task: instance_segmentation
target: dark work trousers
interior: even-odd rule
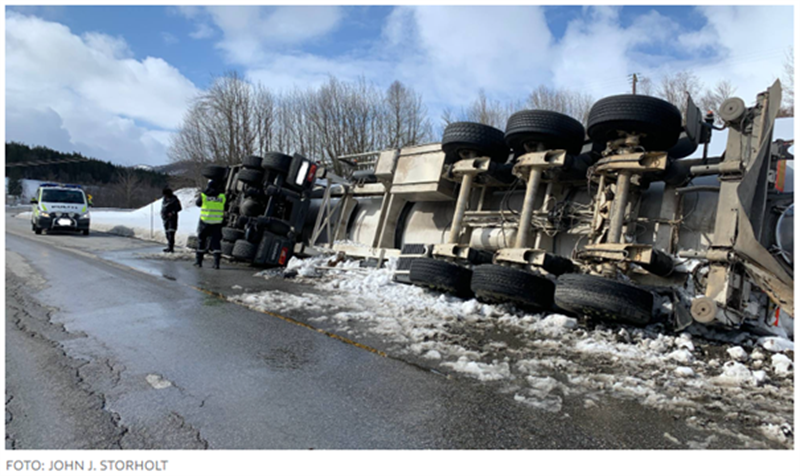
[[[175,237],[178,225],[178,217],[176,212],[175,215],[163,220],[163,224],[168,244],[168,249],[171,251],[174,251]]]
[[[215,254],[221,254],[222,224],[208,224],[200,220],[198,227],[197,233],[198,239],[198,253],[204,253],[210,251]]]

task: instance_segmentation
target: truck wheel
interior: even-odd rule
[[[638,95],[617,95],[604,98],[596,102],[589,113],[588,128],[588,134],[593,141],[604,145],[609,141],[619,138],[621,131],[631,134],[635,133],[644,134],[640,142],[641,146],[650,151],[667,151],[677,143],[682,127],[682,119],[680,111],[675,106],[668,102],[654,97]]]
[[[264,210],[264,206],[258,202],[254,200],[250,199],[245,199],[240,206],[240,210],[241,214],[247,217],[255,217],[260,215]]]
[[[462,150],[472,150],[489,157],[494,161],[505,162],[508,158],[510,152],[505,142],[503,131],[487,125],[469,122],[455,122],[446,126],[442,138],[442,150],[448,155],[453,156],[452,161],[459,161],[458,152]]]
[[[226,227],[222,227],[222,240],[228,241],[232,243],[244,237],[244,231],[234,228]]]
[[[244,168],[251,169],[261,170],[262,164],[262,158],[254,155],[245,157],[242,161],[242,165]]]
[[[257,245],[242,239],[235,242],[231,252],[231,255],[236,258],[248,261],[254,259],[257,249]]]
[[[227,172],[227,167],[220,166],[214,165],[207,165],[202,168],[201,173],[205,178],[212,179],[223,180]]]
[[[294,158],[288,155],[276,152],[269,152],[264,157],[262,161],[262,168],[266,171],[273,171],[283,175],[288,174],[293,159]]]
[[[221,245],[221,253],[226,256],[233,256],[233,254],[234,242],[229,241],[225,240],[222,240]]]
[[[509,117],[506,128],[505,139],[506,143],[517,153],[525,153],[524,142],[538,142],[544,144],[547,149],[565,149],[570,154],[575,155],[579,154],[583,146],[585,135],[585,130],[582,124],[574,118],[557,112],[542,110],[525,110],[514,113]]]
[[[410,268],[409,279],[412,284],[450,293],[462,297],[470,297],[472,294],[470,287],[470,283],[472,276],[472,271],[468,268],[452,263],[440,260],[428,258],[421,258],[413,261]]]
[[[499,265],[480,265],[473,269],[471,284],[471,288],[477,297],[483,300],[496,303],[511,302],[527,307],[539,309],[548,309],[552,307],[555,288],[554,283],[543,277],[526,270],[512,268]]]
[[[251,185],[259,185],[263,179],[263,171],[259,169],[241,169],[238,174],[237,177],[240,182]]]
[[[648,324],[652,316],[653,296],[650,292],[636,286],[597,276],[576,274],[566,274],[558,278],[554,296],[555,304],[560,308],[574,313],[603,319],[640,325]]]

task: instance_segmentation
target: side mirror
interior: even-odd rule
[[[30,202],[31,204],[35,204],[39,202],[38,201],[36,198],[31,198]]]

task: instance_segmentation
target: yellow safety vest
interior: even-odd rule
[[[226,200],[226,195],[222,193],[215,197],[210,197],[203,193],[201,193],[202,201],[201,214],[200,218],[202,222],[209,224],[219,224],[223,222],[224,208]]]

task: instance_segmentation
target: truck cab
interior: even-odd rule
[[[90,227],[90,216],[89,207],[91,203],[83,189],[78,185],[70,185],[50,183],[44,183],[39,186],[34,197],[31,199],[32,207],[31,223],[32,229],[36,234],[40,234],[44,231],[67,231],[80,232],[88,236]]]

